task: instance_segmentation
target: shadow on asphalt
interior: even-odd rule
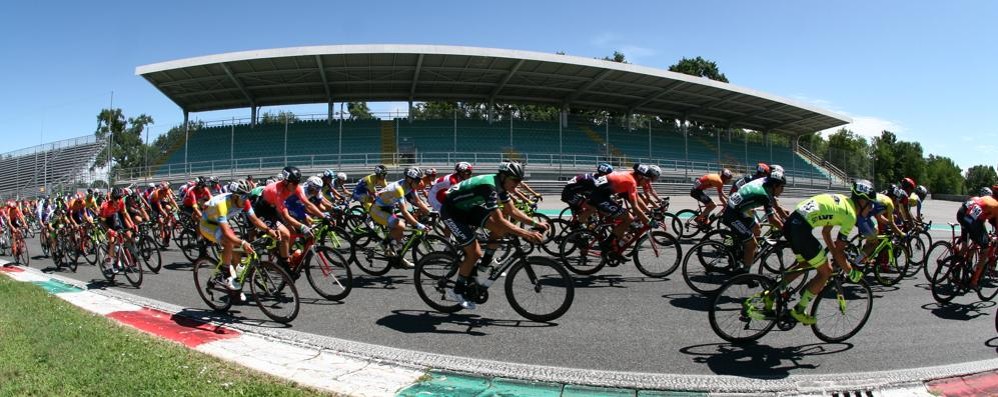
[[[576,288],[628,288],[625,284],[632,283],[639,283],[662,282],[669,281],[669,278],[661,278],[641,277],[637,276],[631,277],[627,277],[617,274],[606,274],[586,276],[582,276],[571,274],[574,279]]]
[[[693,345],[679,350],[684,354],[693,356],[693,362],[705,364],[716,375],[730,375],[761,379],[780,379],[785,378],[797,370],[813,370],[820,366],[806,362],[809,357],[840,353],[852,349],[853,345],[849,343],[823,343],[809,344],[795,347],[777,348],[761,345],[756,342],[741,344],[730,344],[726,343]]]
[[[922,309],[928,310],[937,317],[942,319],[951,320],[968,321],[984,315],[990,315],[984,310],[995,306],[996,302],[989,302],[980,301],[969,304],[957,304],[951,303],[942,305],[935,302],[922,305]]]
[[[179,270],[188,271],[193,270],[193,263],[189,262],[172,262],[174,263],[164,264],[163,268],[171,270]]]
[[[119,289],[125,289],[138,290],[127,282],[121,282],[117,276],[114,282],[110,282],[105,279],[92,279],[86,283],[86,289],[99,289],[103,290],[109,287],[115,287]],[[123,279],[124,275],[117,275]]]
[[[173,315],[174,319],[179,316],[206,322],[212,322],[224,324],[241,324],[250,325],[268,328],[290,328],[291,324],[283,324],[263,319],[245,317],[241,315],[241,311],[237,309],[249,305],[245,303],[238,305],[234,305],[225,313],[208,310],[192,308],[186,308]]]
[[[459,334],[478,336],[488,335],[478,329],[489,327],[504,327],[527,328],[549,327],[556,326],[557,323],[548,322],[544,323],[518,319],[514,320],[490,319],[474,314],[461,314],[455,313],[447,314],[423,310],[393,310],[392,314],[381,318],[376,321],[377,325],[384,326],[399,332],[410,333]]]
[[[998,337],[995,337],[990,339],[985,342],[985,346],[996,348],[996,352],[998,352]]]
[[[711,304],[711,298],[695,293],[689,294],[670,294],[662,295],[663,298],[669,299],[669,303],[675,307],[684,309],[708,312]]]
[[[412,285],[413,281],[411,277],[407,276],[395,276],[391,275],[379,276],[374,276],[363,274],[357,276],[356,274],[352,279],[351,284],[353,288],[386,289],[397,289],[396,285]]]

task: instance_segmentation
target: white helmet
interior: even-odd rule
[[[348,175],[342,172],[340,172],[336,174],[336,179],[340,180],[341,181],[346,181],[348,177],[346,176]]]

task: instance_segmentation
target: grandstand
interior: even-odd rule
[[[87,185],[94,180],[94,173],[91,169],[97,155],[103,150],[105,143],[91,135],[49,143],[2,154],[0,154],[0,171],[5,177],[0,180],[0,198],[33,196],[51,191],[57,191],[74,188],[81,185]]]
[[[165,161],[144,169],[120,170],[119,183],[153,178],[175,180],[195,175],[269,174],[288,164],[312,170],[333,166],[349,172],[369,169],[372,164],[445,166],[464,159],[483,166],[512,158],[530,163],[529,172],[551,180],[590,168],[601,160],[621,165],[642,162],[661,164],[668,180],[680,182],[724,166],[743,173],[760,160],[784,165],[792,183],[815,187],[841,186],[847,177],[795,144],[801,136],[848,123],[848,117],[750,89],[658,69],[571,56],[486,48],[412,45],[341,45],[260,50],[206,56],[140,66],[135,71],[181,108],[186,126],[190,113],[248,107],[251,118],[228,124],[212,124],[189,133],[186,145],[174,147]],[[422,119],[393,114],[366,121],[334,116],[334,103],[350,101],[408,101],[411,110],[415,101],[467,101],[487,104],[488,114],[477,118],[455,112],[452,118]],[[326,102],[329,112],[323,117],[298,117],[287,123],[258,124],[260,107]],[[517,120],[512,114],[495,114],[496,103],[548,105],[561,110],[554,121]],[[575,110],[593,110],[654,120],[658,123],[577,118]]]

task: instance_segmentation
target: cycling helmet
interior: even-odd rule
[[[301,171],[296,167],[290,166],[286,166],[281,172],[283,179],[290,183],[299,184],[302,180]]]
[[[214,186],[220,184],[219,179],[217,176],[213,176],[209,178],[209,183]]]
[[[855,203],[858,199],[862,199],[868,201],[873,201],[875,197],[874,189],[873,184],[868,180],[862,179],[858,179],[853,182],[851,189],[852,196],[851,197]]]
[[[924,200],[924,199],[928,192],[926,187],[922,185],[918,185],[915,190],[915,194],[919,197],[920,200]]]
[[[346,176],[348,175],[342,172],[341,172],[336,174],[336,178],[341,181],[346,181],[348,177]]]
[[[776,168],[779,166],[773,166],[770,170],[765,182],[765,184],[773,187],[782,186],[786,184],[787,180],[784,172],[782,168]]]
[[[731,171],[729,169],[725,168],[720,172],[720,175],[722,179],[729,179],[733,177],[733,175]]]
[[[523,165],[517,162],[503,162],[499,165],[498,172],[501,175],[505,175],[510,176],[517,179],[524,179],[525,175],[525,171]]]
[[[380,176],[385,176],[389,173],[388,172],[387,168],[383,165],[376,165],[374,169],[374,174]]]
[[[166,181],[164,181],[160,183],[159,187],[163,189],[167,189],[170,188],[170,183]]]
[[[278,174],[274,177],[269,179],[273,180],[278,181],[283,181],[285,178],[285,174],[284,176],[283,172]]]
[[[906,193],[903,189],[899,188],[895,188],[892,193],[893,197],[897,200],[903,200],[907,198],[908,197],[908,193]]]
[[[110,198],[113,200],[117,200],[122,198],[123,194],[123,192],[121,188],[113,188],[111,192]]]
[[[228,184],[227,189],[230,193],[239,195],[243,195],[248,194],[250,189],[246,181],[241,180],[237,180]]]
[[[417,167],[413,167],[411,168],[407,168],[404,172],[404,176],[409,179],[416,180],[422,178],[423,174],[423,172]]]
[[[471,164],[467,162],[458,162],[455,166],[455,172],[459,173],[468,172],[472,172],[472,168],[473,168]]]
[[[435,168],[429,168],[424,171],[424,176],[433,177],[437,176],[437,172]]]
[[[757,166],[756,170],[756,174],[757,176],[768,175],[770,172],[770,168],[767,164],[763,163],[758,163]]]
[[[911,178],[905,177],[900,182],[900,184],[901,188],[908,192],[912,191],[916,186],[916,185],[915,181]]]
[[[316,176],[310,176],[303,185],[305,191],[310,194],[315,192],[319,190],[323,185],[321,178]]]
[[[94,190],[90,188],[89,187],[86,191],[86,195],[88,196],[92,196],[94,194]]]
[[[156,188],[156,184],[154,183],[148,183],[148,188],[150,189],[154,189]]]
[[[599,163],[596,169],[597,176],[598,175],[606,175],[612,173],[614,170],[612,166],[608,163]]]
[[[649,166],[648,167],[648,171],[645,176],[653,180],[655,180],[659,177],[661,176],[661,169],[659,166],[655,165],[651,165]]]
[[[201,187],[205,187],[207,182],[204,177],[200,177],[200,176],[196,178],[195,182],[195,186],[200,188]]]
[[[328,178],[331,179],[335,177],[336,176],[335,172],[331,169],[327,169],[321,174],[321,178],[324,179]]]
[[[982,187],[979,191],[979,197],[992,196],[993,194],[993,190],[987,187]]]
[[[15,207],[16,205],[15,201],[11,200],[10,199],[7,203],[7,206],[11,208]]]

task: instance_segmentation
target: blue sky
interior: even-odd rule
[[[156,120],[153,136],[182,121],[180,109],[134,73],[135,66],[180,58],[243,50],[310,45],[379,43],[446,44],[518,49],[596,57],[621,49],[632,63],[664,68],[682,57],[702,56],[715,61],[734,84],[805,101],[854,117],[854,131],[873,136],[886,127],[903,139],[922,143],[924,151],[950,157],[965,168],[975,164],[994,164],[998,148],[998,112],[995,108],[998,85],[998,2],[990,1],[745,1],[649,2],[597,1],[548,2],[530,1],[477,2],[464,1],[296,2],[114,2],[39,2],[9,3],[0,17],[0,117],[5,121],[0,128],[0,152],[93,133],[99,109],[107,106],[113,90],[115,107],[122,107],[126,115],[149,114]],[[202,121],[248,116],[249,109],[196,114]],[[287,107],[296,112],[324,113],[324,105]],[[373,105],[374,110],[391,110],[392,104]]]

